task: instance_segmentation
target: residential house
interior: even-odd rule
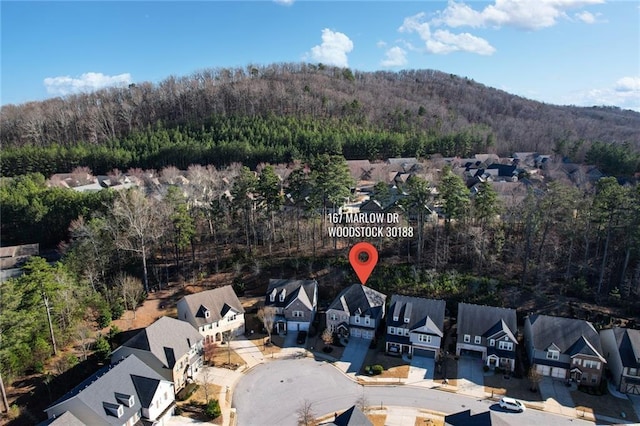
[[[328,308],[326,312],[326,325],[328,329],[342,337],[352,336],[367,339],[373,339],[377,328],[385,314],[385,307],[386,295],[376,291],[368,287],[358,284],[353,284],[340,292]]]
[[[398,295],[392,295],[386,322],[386,352],[390,354],[405,354],[430,358],[439,359],[441,342],[443,337],[444,325],[445,301]]]
[[[605,355],[607,361],[608,367],[612,374],[612,379],[619,391],[628,394],[640,395],[640,330],[616,327],[612,329],[601,330],[600,334],[602,349]]]
[[[168,317],[162,317],[155,322],[141,331],[125,342],[111,354],[111,363],[115,364],[133,354],[143,361],[165,379],[173,383],[176,393],[185,386],[188,380],[193,378],[195,374],[202,366],[202,346],[203,338],[193,326],[187,322]]]
[[[277,333],[282,333],[286,334],[288,330],[295,331],[301,330],[308,331],[317,311],[318,291],[318,283],[314,280],[299,280],[277,279],[270,279],[265,298],[265,307],[274,307],[276,310],[275,329]]]
[[[543,315],[530,315],[525,319],[524,332],[526,350],[532,367],[541,375],[568,380],[572,380],[585,385],[597,386],[599,384],[606,361],[602,354],[600,338],[598,333],[590,322],[584,320]]]
[[[491,368],[500,367],[512,372],[515,366],[517,338],[517,328],[516,311],[512,309],[462,303],[458,303],[456,355],[465,355],[478,356]]]
[[[186,321],[196,328],[205,339],[205,343],[214,342],[222,342],[224,334],[229,332],[236,336],[244,334],[245,326],[244,309],[232,287],[228,285],[214,289],[188,295],[179,300],[177,304],[178,319]]]
[[[52,424],[74,424],[78,423],[88,425],[132,425],[140,422],[157,425],[164,425],[172,415],[175,407],[175,401],[173,384],[160,375],[133,354],[116,364],[104,368],[88,378],[46,409],[47,416]],[[62,423],[65,418],[68,422]]]
[[[373,424],[365,414],[356,406],[352,406],[339,415],[336,413],[333,421],[319,424],[322,426],[373,426]]]

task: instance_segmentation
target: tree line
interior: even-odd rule
[[[0,111],[0,140],[4,149],[12,147],[59,147],[65,159],[72,160],[90,147],[96,149],[100,158],[110,158],[101,147],[146,133],[161,121],[166,129],[210,127],[209,121],[277,117],[295,118],[304,124],[312,119],[320,127],[346,121],[354,128],[365,129],[381,135],[373,139],[404,137],[408,146],[386,152],[383,147],[371,147],[363,152],[364,156],[390,156],[395,152],[419,155],[420,150],[410,147],[413,138],[426,136],[434,141],[426,144],[425,153],[447,151],[429,144],[461,136],[472,138],[471,144],[481,143],[503,156],[516,151],[550,152],[559,144],[583,141],[587,149],[593,141],[628,143],[636,153],[640,147],[640,114],[611,107],[584,108],[548,105],[508,94],[465,78],[432,70],[406,70],[398,72],[362,72],[320,65],[283,63],[263,66],[251,65],[244,68],[203,70],[184,77],[171,76],[158,84],[144,83],[18,105],[4,105]],[[252,151],[273,141],[279,146],[301,148],[302,140],[287,146],[286,123],[261,145],[245,134],[230,139],[233,143],[248,140]],[[124,161],[137,161],[118,151],[112,161],[122,161],[117,167],[124,167]],[[342,150],[348,158],[361,151]],[[465,149],[454,149],[454,155],[465,155]],[[241,145],[236,144],[231,151],[245,151]],[[212,147],[203,134],[205,150]],[[265,156],[256,161],[277,161]],[[213,136],[216,144],[226,139]],[[259,130],[256,138],[269,134]],[[313,137],[305,138],[307,143],[314,143]],[[245,133],[240,126],[231,128]],[[342,144],[331,152],[338,153]],[[45,155],[34,151],[31,156]],[[65,152],[76,149],[76,154]]]

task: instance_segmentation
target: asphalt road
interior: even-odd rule
[[[439,411],[451,414],[470,409],[473,414],[491,410],[500,418],[509,424],[521,426],[560,425],[564,424],[581,425],[593,425],[593,423],[569,418],[531,409],[524,413],[502,412],[495,402],[430,389],[408,386],[370,386],[364,387],[355,383],[328,363],[315,361],[311,359],[299,359],[297,360],[280,360],[258,365],[241,378],[234,391],[233,405],[237,410],[239,426],[268,426],[272,425],[285,426],[297,426],[296,413],[305,399],[312,402],[315,415],[321,415],[345,409],[355,404],[356,400],[363,394],[369,405],[404,406],[423,408]]]

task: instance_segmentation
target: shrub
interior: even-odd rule
[[[111,352],[111,348],[109,343],[105,337],[100,335],[95,339],[94,349],[96,354],[98,358],[101,362],[108,360]]]
[[[219,401],[214,399],[215,400],[209,400],[206,405],[205,410],[205,415],[210,419],[214,419],[218,417],[222,414],[221,409],[219,403]]]
[[[378,364],[376,365],[371,366],[371,371],[372,371],[374,375],[378,375],[382,373],[384,371],[384,367],[381,365]]]
[[[108,327],[112,320],[112,313],[107,304],[105,303],[98,308],[98,313],[97,322],[100,328],[103,328]]]
[[[110,308],[111,315],[113,320],[117,320],[118,319],[123,315],[124,311],[124,307],[120,300],[117,300]]]

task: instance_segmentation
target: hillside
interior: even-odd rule
[[[195,144],[220,145],[218,134],[235,119],[259,118],[269,125],[270,117],[289,118],[278,126],[295,127],[301,119],[306,129],[332,127],[332,146],[323,150],[341,151],[347,158],[380,157],[386,155],[426,155],[437,152],[447,155],[462,155],[485,150],[507,155],[515,151],[559,152],[581,162],[592,141],[626,143],[635,151],[640,151],[640,113],[611,107],[594,107],[556,106],[530,100],[488,87],[469,79],[432,70],[412,70],[395,72],[361,72],[310,64],[276,64],[233,69],[209,69],[181,77],[170,77],[158,84],[142,83],[123,88],[111,88],[89,93],[1,107],[0,140],[4,148],[57,146],[69,148],[84,144],[94,148],[98,145],[114,148],[120,147],[120,141],[159,127],[165,129],[188,128]],[[231,137],[245,140],[251,150],[254,136],[269,139],[265,145],[290,145],[303,154],[308,135],[298,134],[297,139],[254,129]],[[352,152],[340,138],[334,137],[334,131],[362,141],[368,131],[376,146],[364,151],[358,146]],[[378,145],[395,138],[401,141],[388,153]],[[142,166],[133,159],[130,166]]]

